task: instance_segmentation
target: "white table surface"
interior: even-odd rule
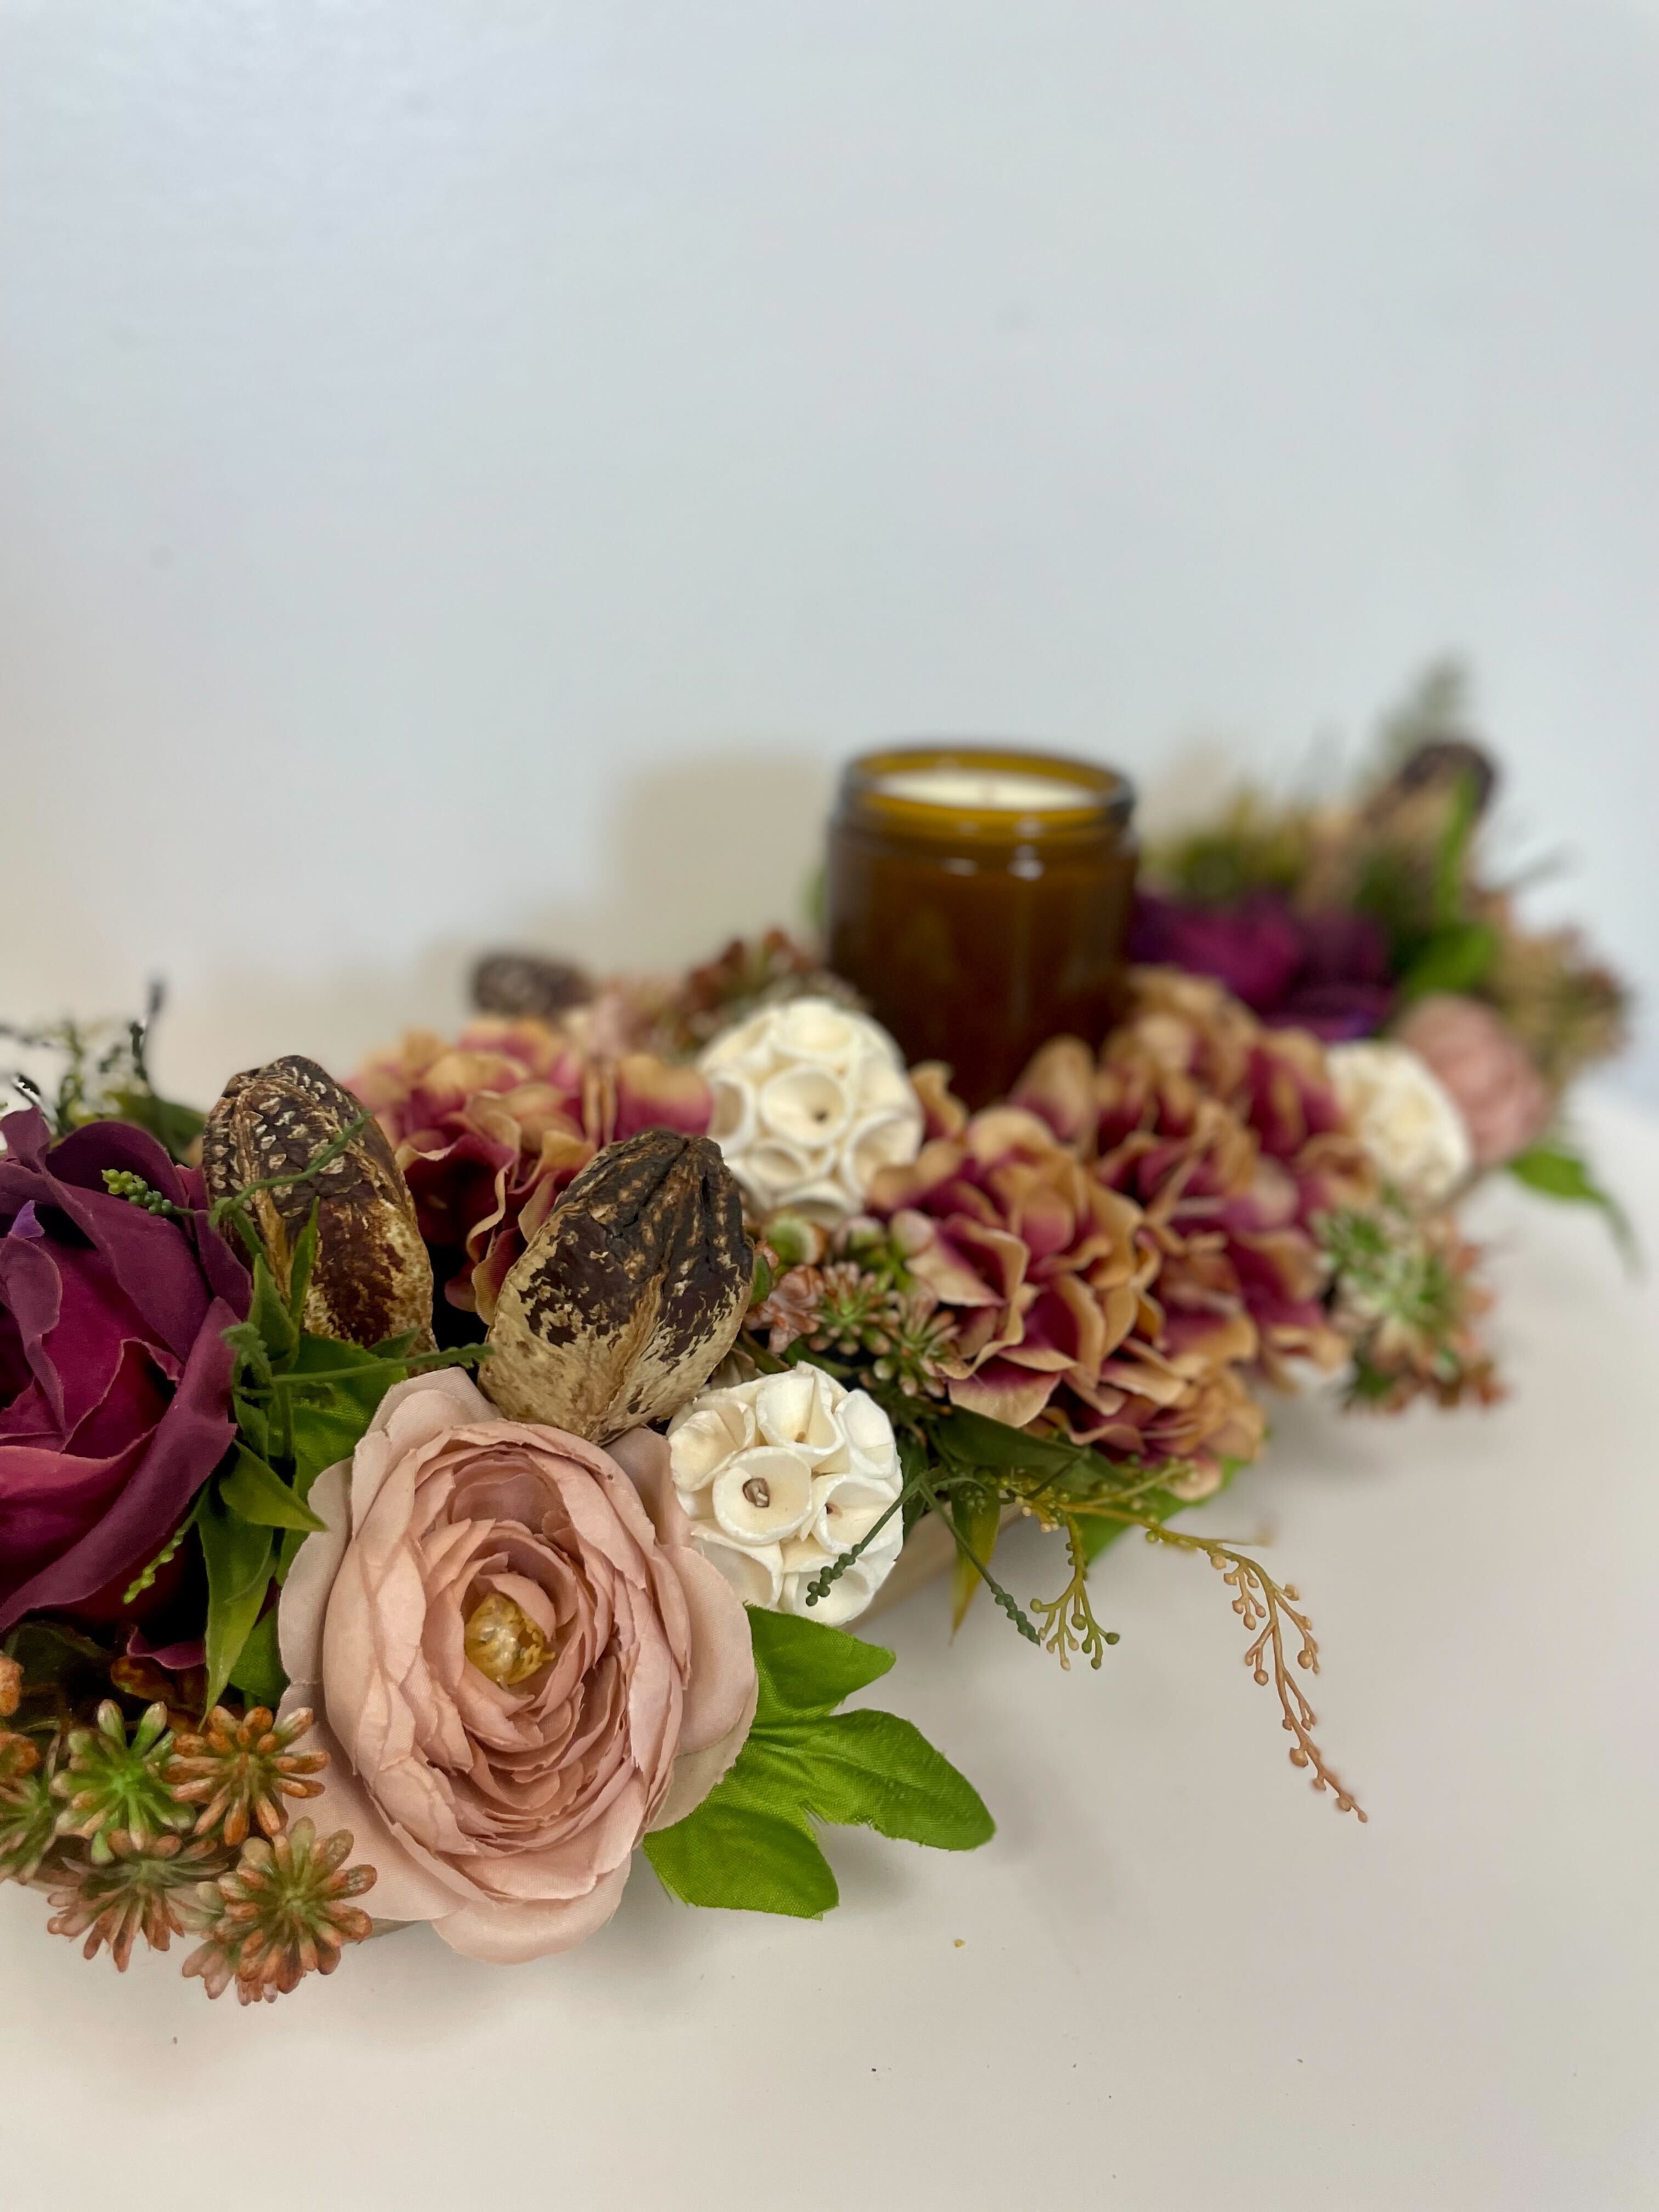
[[[1250,1685],[1221,1582],[1199,1561],[1126,1544],[1098,1571],[1098,1605],[1123,1635],[1101,1673],[1060,1674],[984,1606],[951,1649],[937,1589],[879,1623],[900,1663],[868,1697],[908,1713],[975,1779],[1001,1824],[990,1848],[951,1856],[836,1830],[827,1838],[845,1900],[822,1924],[684,1910],[640,1866],[616,1921],[580,1953],[512,1971],[472,1966],[421,1932],[375,1942],[271,2008],[210,2005],[170,1959],[143,1958],[125,1979],[43,1931],[42,1899],[0,1889],[0,2203],[10,2212],[111,2203],[128,2212],[177,2212],[200,2157],[199,2203],[269,2208],[727,2208],[1096,2206],[1357,2212],[1596,2212],[1659,2204],[1659,1292],[1625,1279],[1595,1219],[1498,1188],[1479,1210],[1505,1293],[1497,1327],[1515,1395],[1497,1413],[1365,1424],[1312,1402],[1284,1411],[1268,1461],[1208,1516],[1218,1533],[1273,1536],[1272,1560],[1307,1597],[1324,1645],[1320,1719],[1332,1757],[1371,1811],[1367,1828],[1337,1816],[1288,1766],[1272,1695]],[[1605,1100],[1586,1116],[1600,1161],[1659,1259],[1659,1124]],[[1022,1531],[1005,1555],[1022,1595],[1047,1588],[1054,1569]],[[252,2145],[274,2114],[289,2132],[268,2160]]]

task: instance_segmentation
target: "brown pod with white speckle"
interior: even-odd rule
[[[478,1379],[499,1408],[511,1419],[550,1425],[600,1443],[672,1413],[698,1391],[735,1340],[751,1292],[754,1254],[743,1229],[740,1194],[717,1148],[709,1139],[657,1127],[605,1148],[577,1176],[505,1279],[489,1331],[490,1352]]]
[[[252,1194],[247,1203],[280,1288],[287,1292],[294,1249],[316,1206],[319,1243],[302,1313],[307,1331],[366,1347],[414,1331],[418,1349],[432,1349],[433,1274],[410,1192],[384,1132],[371,1118],[319,1173]],[[203,1135],[202,1169],[210,1200],[222,1199],[265,1178],[301,1171],[363,1113],[362,1104],[310,1059],[290,1055],[232,1078],[208,1118]]]

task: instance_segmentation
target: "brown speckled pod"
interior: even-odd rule
[[[716,1146],[709,1139],[658,1128],[610,1146],[585,1167],[507,1277],[489,1334],[492,1353],[479,1372],[482,1386],[508,1418],[553,1425],[599,1443],[671,1413],[698,1390],[735,1340],[752,1286],[753,1253],[743,1228],[740,1194]]]
[[[319,1175],[255,1194],[249,1202],[279,1285],[286,1291],[293,1251],[315,1204],[319,1211],[318,1249],[304,1307],[303,1325],[314,1334],[368,1347],[414,1330],[420,1350],[432,1348],[433,1275],[408,1188],[384,1133],[372,1119]],[[209,1116],[203,1137],[202,1169],[210,1200],[267,1177],[302,1169],[362,1113],[362,1105],[310,1059],[291,1055],[233,1078]]]

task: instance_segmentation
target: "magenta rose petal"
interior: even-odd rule
[[[250,1284],[245,1269],[198,1210],[199,1184],[178,1171],[155,1140],[125,1123],[97,1121],[55,1143],[42,1114],[33,1109],[8,1115],[0,1127],[0,1298],[9,1343],[0,1380],[0,1632],[31,1609],[90,1607],[95,1619],[119,1610],[120,1588],[161,1550],[234,1439],[230,1385],[234,1363],[223,1332],[246,1316]],[[110,1170],[139,1176],[173,1205],[192,1212],[188,1224],[110,1196],[101,1179]]]
[[[209,1309],[173,1400],[155,1427],[126,1451],[104,1461],[74,1463],[58,1454],[0,1446],[0,1525],[6,1535],[0,1551],[0,1632],[29,1611],[71,1607],[129,1571],[136,1573],[164,1545],[230,1443],[233,1431],[228,1407],[233,1356],[222,1334],[239,1316],[216,1299]],[[34,1571],[12,1583],[13,1563],[40,1557],[43,1533],[49,1553]],[[64,1543],[65,1518],[87,1524],[78,1540]]]

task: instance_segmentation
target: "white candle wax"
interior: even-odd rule
[[[1030,814],[1096,806],[1099,802],[1099,792],[1081,783],[1007,769],[945,765],[891,772],[881,776],[876,788],[885,796],[942,807]]]

